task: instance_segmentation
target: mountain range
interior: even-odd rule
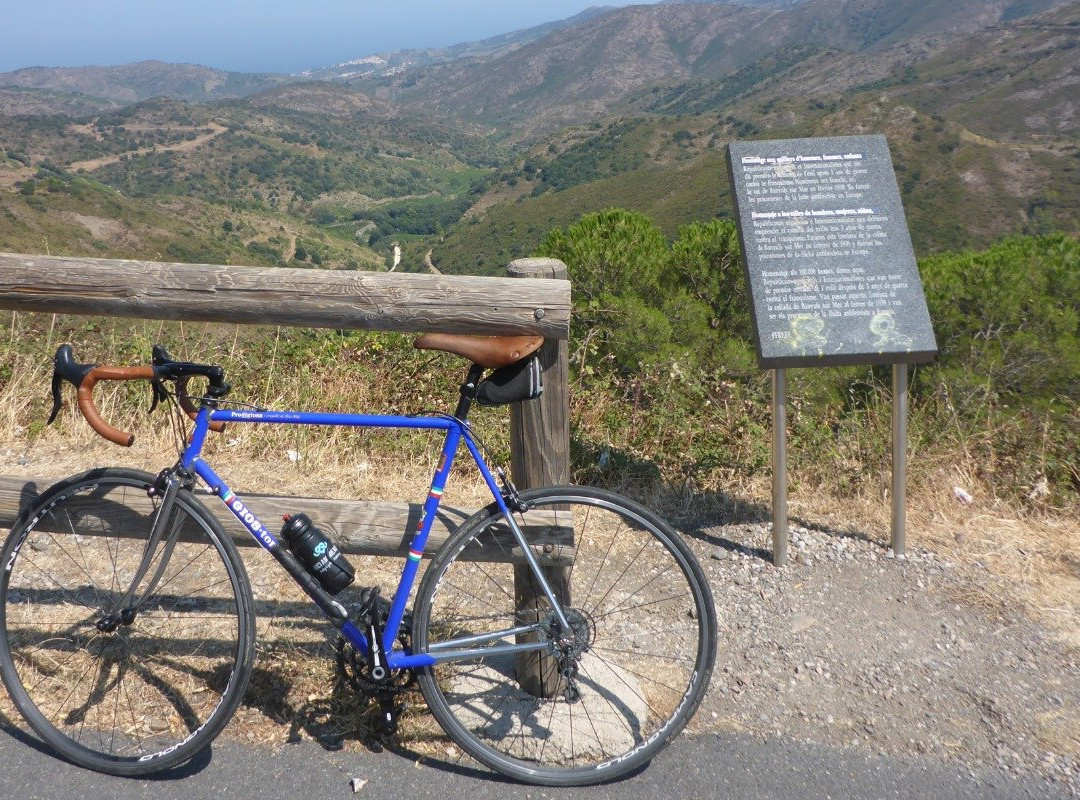
[[[1009,232],[1078,227],[1074,209],[1080,202],[1080,150],[1076,135],[1080,0],[762,0],[755,2],[700,2],[590,9],[573,18],[450,48],[375,54],[294,75],[229,73],[198,66],[146,62],[115,67],[29,68],[0,75],[0,249],[21,249],[43,239],[70,242],[73,250],[153,257],[163,241],[116,225],[112,236],[91,236],[77,218],[109,216],[108,188],[164,208],[153,230],[166,230],[182,198],[188,227],[172,254],[289,263],[313,252],[328,266],[377,263],[391,237],[405,244],[406,268],[496,272],[508,257],[527,254],[549,230],[599,208],[618,204],[648,213],[672,236],[680,225],[730,212],[723,162],[724,143],[735,138],[833,135],[874,131],[887,133],[919,252],[983,244]],[[44,218],[60,203],[72,228]],[[78,212],[75,194],[94,200],[94,214]],[[56,193],[82,182],[61,204]]]
[[[292,75],[234,73],[196,65],[148,61],[124,65],[69,68],[31,67],[0,74],[0,113],[92,112],[98,107],[136,102],[160,95],[199,103],[248,96],[290,83],[321,81],[342,81],[378,98],[416,107],[435,108],[486,124],[530,131],[587,120],[612,110],[634,92],[657,85],[718,78],[790,47],[824,48],[847,54],[868,54],[866,68],[893,64],[878,54],[893,44],[933,49],[951,38],[963,37],[1064,4],[1064,0],[749,0],[738,2],[708,1],[621,7],[593,7],[571,18],[447,48],[378,53]]]

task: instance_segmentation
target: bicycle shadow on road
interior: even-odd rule
[[[460,756],[464,760],[458,761],[438,757],[412,750],[406,742],[398,742],[386,748],[391,752],[420,766],[429,767],[440,772],[472,778],[484,781],[520,787],[522,783],[478,765],[466,756]],[[597,786],[616,785],[632,779],[648,769],[651,760],[611,780],[596,783]]]

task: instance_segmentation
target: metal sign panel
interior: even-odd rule
[[[763,368],[872,364],[914,363],[933,359],[937,349],[885,136],[873,135],[806,139],[736,142],[728,146],[728,164],[751,303],[758,359]]]

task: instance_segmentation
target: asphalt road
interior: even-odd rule
[[[224,798],[248,800],[362,798],[396,799],[451,798],[510,800],[545,798],[652,798],[760,800],[767,798],[850,798],[854,800],[917,799],[1066,798],[1066,791],[1035,778],[1017,778],[1000,772],[974,771],[929,760],[913,762],[849,750],[734,734],[681,737],[646,768],[629,777],[607,785],[574,789],[548,789],[507,783],[491,773],[427,760],[419,764],[406,753],[330,752],[311,742],[285,746],[275,753],[223,741],[185,766],[151,780],[114,778],[82,770],[54,757],[30,735],[0,722],[0,798],[7,800],[136,800],[205,800]],[[354,777],[369,781],[354,795],[350,783]]]

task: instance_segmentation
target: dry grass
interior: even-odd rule
[[[936,451],[932,458],[916,454],[909,465],[908,546],[931,548],[977,580],[965,581],[965,601],[997,609],[1019,605],[1074,647],[1080,647],[1080,525],[1067,509],[1021,510],[1000,499],[981,480],[976,457],[962,452],[946,457]],[[429,434],[388,434],[372,431],[239,425],[209,439],[206,457],[238,492],[416,502],[425,495],[438,455],[438,438]],[[160,415],[147,416],[148,392],[103,386],[97,398],[106,418],[131,428],[137,439],[133,449],[117,448],[96,437],[70,404],[61,412],[59,425],[41,430],[49,379],[48,353],[71,331],[45,317],[14,315],[5,330],[9,371],[0,384],[0,475],[59,477],[104,464],[131,466],[154,472],[175,459],[175,438]],[[259,632],[260,647],[253,693],[230,728],[234,735],[271,744],[302,736],[370,745],[374,708],[334,686],[333,646],[316,616],[278,618],[262,613]],[[426,367],[411,354],[384,358],[373,370],[394,366],[397,378],[369,381],[356,372],[344,372],[337,383],[314,369],[301,373],[287,361],[285,336],[260,361],[245,344],[249,333],[181,325],[175,356],[224,362],[231,375],[261,375],[260,384],[244,394],[268,406],[373,410],[408,401],[402,412],[449,405],[448,383],[411,386],[403,400],[401,389]],[[766,521],[770,502],[769,476],[717,468],[706,483],[695,477],[657,482],[650,477],[657,470],[644,456],[633,457],[627,476],[614,484],[657,505],[674,520],[755,516]],[[867,536],[885,545],[889,536],[888,474],[853,455],[837,468],[860,477],[842,492],[817,476],[792,474],[789,508],[794,519]],[[264,612],[280,601],[303,600],[294,586],[257,550],[243,554]],[[486,490],[473,472],[462,468],[452,476],[445,502],[464,507],[484,504]],[[436,726],[424,715],[410,714],[402,726],[416,749],[446,747]],[[357,558],[358,583],[393,585],[401,562]],[[1045,720],[1046,743],[1076,736],[1066,720]],[[488,413],[485,422],[493,445],[505,438],[504,418]],[[140,329],[148,340],[177,335],[176,329],[152,324]],[[574,403],[578,425],[589,425],[590,409]],[[110,360],[107,346],[92,354],[76,349],[77,357]],[[954,499],[953,485],[973,494],[971,506]],[[658,442],[668,434],[660,425],[654,434]],[[377,349],[352,359],[380,357]],[[33,336],[33,348],[19,347]]]

